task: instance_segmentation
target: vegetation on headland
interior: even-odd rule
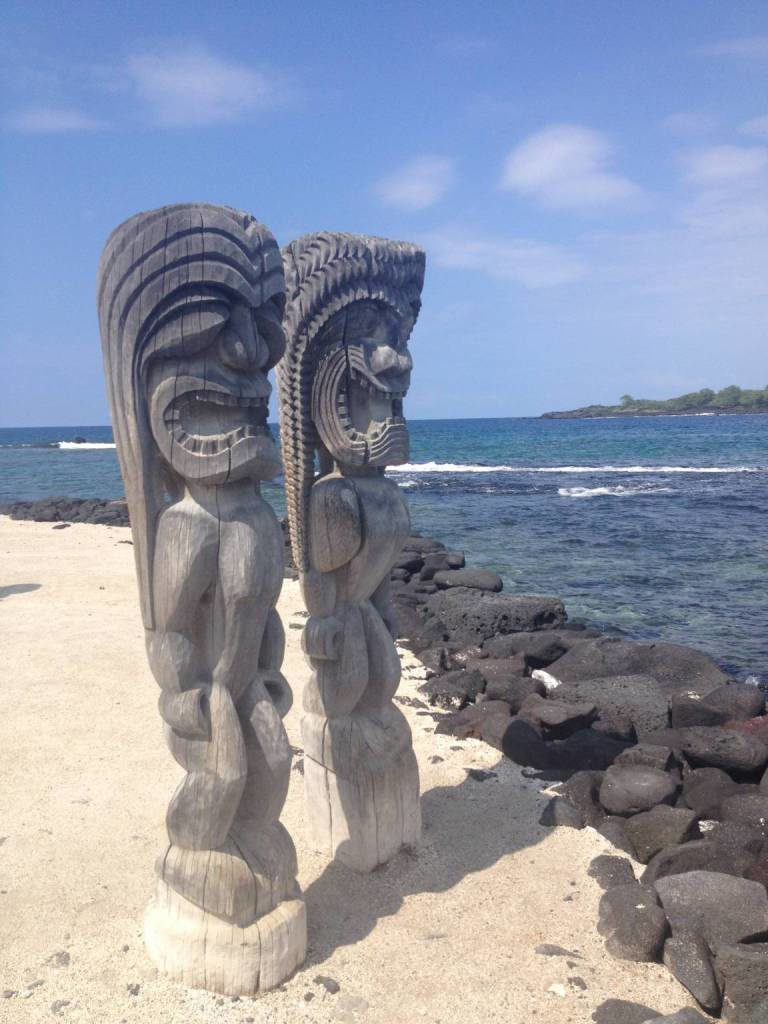
[[[707,388],[666,400],[637,399],[628,394],[621,396],[620,404],[615,406],[593,405],[572,410],[542,413],[542,418],[595,418],[650,415],[733,414],[768,413],[768,386],[762,390],[744,389],[732,384],[716,392]]]

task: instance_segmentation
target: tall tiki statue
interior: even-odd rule
[[[190,986],[233,995],[251,994],[279,983],[304,960],[306,940],[305,907],[296,881],[297,863],[293,841],[278,820],[288,789],[292,753],[282,721],[292,701],[291,692],[280,671],[285,637],[275,606],[282,582],[283,552],[280,525],[259,492],[259,482],[280,472],[279,456],[266,424],[270,388],[266,374],[283,353],[284,274],[278,246],[268,230],[248,214],[214,205],[184,204],[137,215],[116,228],[104,248],[99,271],[99,311],[106,376],[118,454],[129,507],[148,660],[160,690],[159,708],[171,753],[187,773],[173,797],[167,815],[168,844],[158,857],[156,891],[145,918],[145,938],[149,953],[160,970]]]
[[[318,233],[298,239],[283,250],[288,296],[285,321],[288,346],[278,369],[287,505],[293,551],[309,616],[303,635],[303,645],[313,671],[305,691],[303,724],[305,795],[310,825],[320,850],[360,871],[370,871],[421,836],[418,771],[407,720],[392,701],[400,679],[400,664],[394,641],[395,624],[389,589],[390,571],[409,533],[409,511],[398,486],[384,475],[385,466],[408,461],[408,430],[401,411],[412,365],[407,343],[419,310],[425,263],[424,251],[411,244],[345,234]]]

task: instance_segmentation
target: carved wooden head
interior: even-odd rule
[[[409,385],[412,362],[407,343],[414,317],[401,317],[389,304],[369,300],[359,300],[345,307],[330,319],[318,336],[319,359],[313,382],[311,414],[314,425],[325,447],[333,458],[343,465],[383,467],[407,461],[409,453],[408,431],[403,414],[403,401]]]
[[[401,403],[409,385],[411,360],[406,343],[420,310],[425,264],[424,250],[410,243],[340,233],[316,233],[296,240],[283,249],[288,297],[285,315],[286,353],[277,368],[281,413],[281,435],[285,465],[286,500],[294,557],[300,570],[309,566],[305,526],[316,451],[322,448],[345,467],[371,466],[380,468],[408,460],[408,436]]]
[[[184,479],[220,485],[242,478],[269,479],[281,470],[278,452],[267,427],[268,371],[283,354],[284,273],[278,246],[268,229],[248,214],[227,208],[200,204],[184,204],[137,215],[118,227],[106,243],[99,269],[99,311],[106,377],[118,453],[131,515],[145,626],[152,627],[151,572],[155,525],[167,493],[177,494]]]

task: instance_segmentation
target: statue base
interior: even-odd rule
[[[352,779],[344,777],[304,754],[305,808],[315,845],[320,852],[362,873],[366,873],[387,862],[404,847],[414,847],[419,841],[421,833],[418,766],[411,748],[402,751],[398,759],[388,765],[386,770],[370,771],[362,763]]]
[[[276,986],[290,976],[305,959],[307,936],[305,903],[299,895],[283,902],[245,928],[231,924],[189,902],[159,878],[155,894],[146,912],[144,924],[145,944],[150,957],[160,972],[190,988],[202,989],[230,996],[251,996]]]

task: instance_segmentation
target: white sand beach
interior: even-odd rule
[[[295,840],[309,920],[309,953],[305,965],[284,985],[255,999],[234,1000],[183,988],[158,975],[142,948],[142,917],[154,883],[153,862],[164,843],[164,814],[180,772],[165,745],[156,706],[158,691],[146,664],[129,529],[77,524],[64,529],[0,517],[0,673],[3,694],[0,737],[0,1021],[16,1024],[54,1020],[108,1024],[199,1022],[325,1022],[482,1022],[569,1024],[620,1024],[620,1008],[603,1007],[606,1000],[627,1000],[668,1014],[691,1002],[663,966],[622,962],[609,958],[595,929],[600,888],[586,873],[594,855],[615,852],[597,832],[539,827],[542,786],[481,742],[434,735],[432,715],[405,704],[421,774],[424,834],[422,847],[366,877],[327,863],[311,849],[305,830],[299,753],[282,819]],[[308,674],[299,643],[303,607],[297,582],[285,581],[279,607],[289,637],[284,669],[296,699],[286,721],[292,744],[300,748],[301,693]],[[415,696],[421,666],[405,651],[400,697]],[[570,957],[535,953],[544,942],[571,951]],[[467,775],[469,768],[491,769],[497,776],[479,782]],[[332,994],[316,978],[334,978],[340,990]]]

